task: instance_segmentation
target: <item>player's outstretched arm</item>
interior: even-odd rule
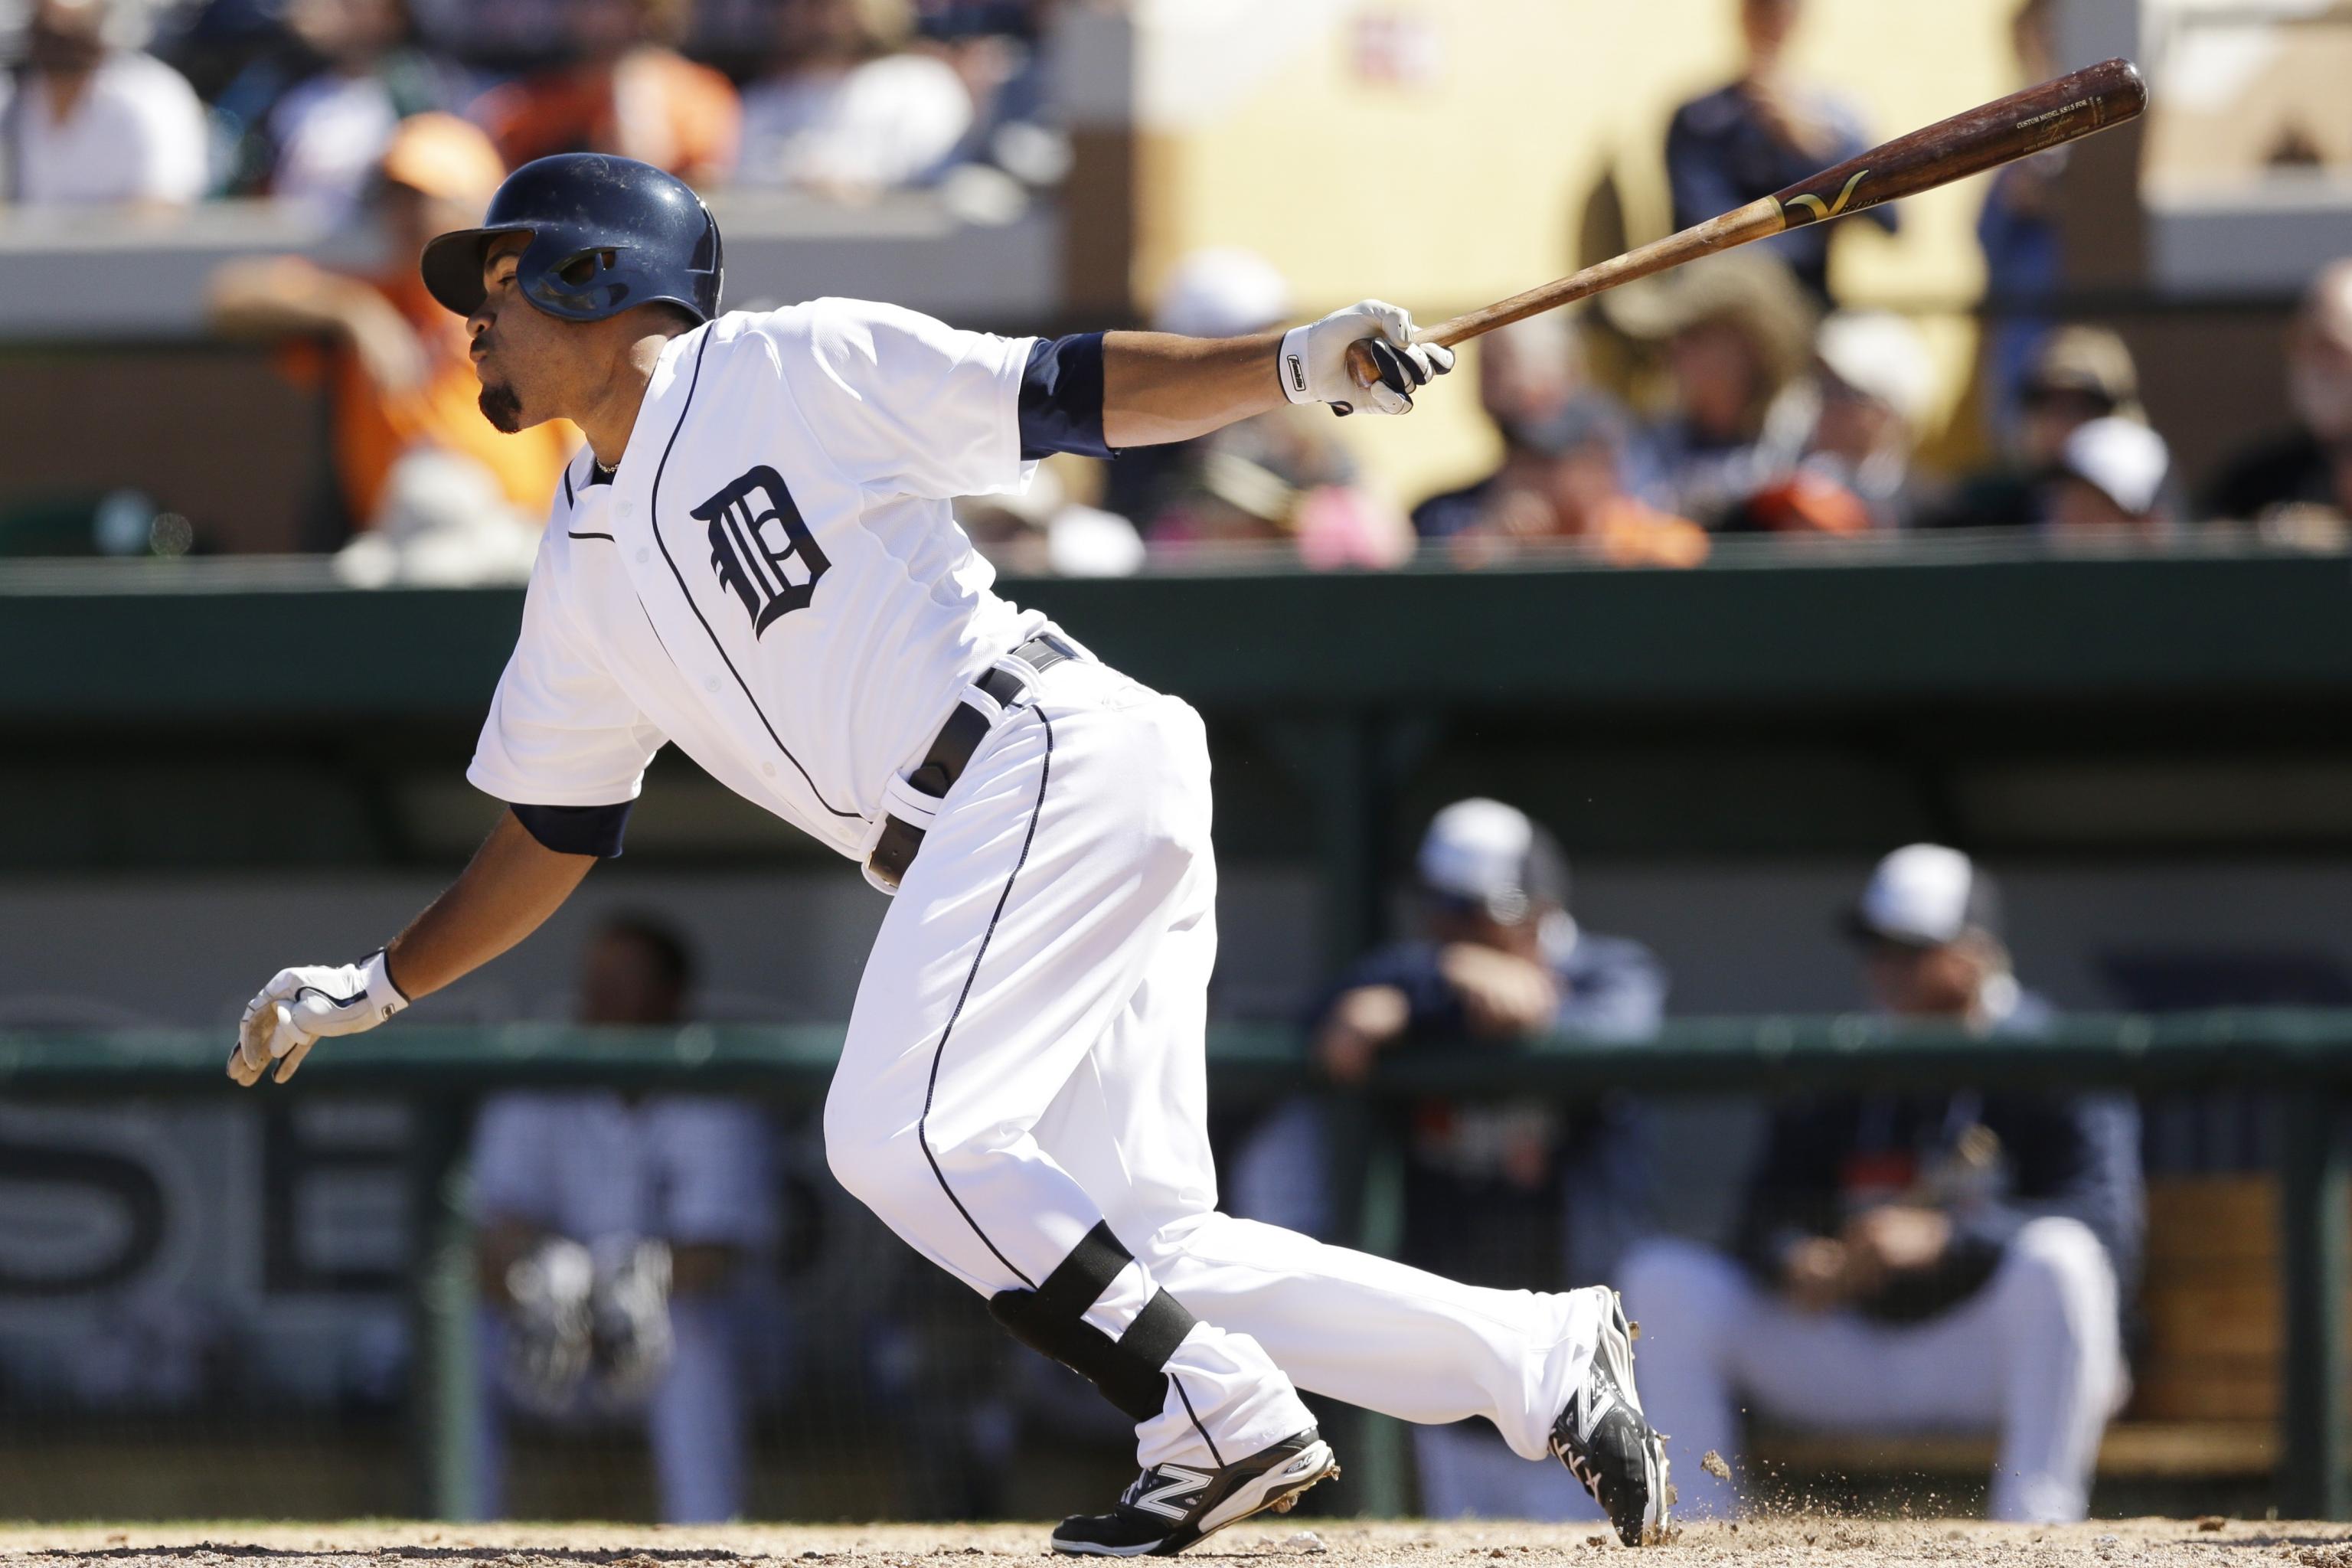
[[[276,1082],[289,1080],[319,1038],[362,1032],[504,952],[532,932],[570,897],[598,857],[548,849],[509,811],[505,813],[460,877],[383,950],[352,965],[298,967],[281,971],[247,1008],[226,1069],[235,1082],[251,1087],[277,1062]]]
[[[1103,437],[1115,448],[1187,440],[1290,403],[1325,402],[1342,415],[1362,408],[1392,416],[1411,409],[1412,392],[1454,365],[1451,349],[1415,342],[1410,314],[1396,306],[1368,300],[1299,328],[1232,339],[1200,339],[1150,332],[1109,332],[1103,338]],[[1359,384],[1347,367],[1347,350],[1358,341],[1370,341],[1380,377],[1370,388]]]

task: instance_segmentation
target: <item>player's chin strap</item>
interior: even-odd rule
[[[1165,1289],[1158,1290],[1116,1339],[1086,1321],[1084,1316],[1134,1258],[1104,1224],[1098,1223],[1036,1289],[1006,1290],[991,1297],[988,1310],[1015,1338],[1090,1379],[1117,1407],[1139,1423],[1160,1415],[1167,1396],[1166,1363],[1197,1321]]]

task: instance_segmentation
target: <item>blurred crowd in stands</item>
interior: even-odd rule
[[[604,150],[653,162],[699,185],[801,188],[848,200],[939,180],[961,166],[990,163],[1018,178],[1050,183],[1064,161],[1040,79],[1039,29],[1053,0],[521,0],[484,7],[450,0],[31,0],[5,110],[5,198],[25,207],[185,204],[214,196],[273,196],[333,217],[367,199],[397,126],[413,115],[458,114],[483,129],[506,166],[557,151]]]
[[[475,415],[461,330],[418,289],[412,259],[423,237],[469,219],[514,163],[561,149],[607,149],[658,163],[705,186],[791,188],[841,201],[969,176],[1025,187],[1053,183],[1068,163],[1040,63],[1056,0],[31,0],[13,93],[0,110],[6,196],[27,209],[265,195],[384,236],[383,268],[360,274],[294,259],[232,263],[213,280],[212,320],[222,334],[285,342],[287,368],[330,399],[347,581],[506,581],[524,572],[568,427],[498,438]],[[1840,306],[1830,260],[1853,226],[1811,227],[1602,296],[1591,310],[1536,319],[1480,341],[1468,367],[1499,454],[1490,470],[1430,497],[1397,496],[1360,469],[1328,413],[1289,408],[1183,446],[1048,464],[1029,494],[967,506],[963,521],[983,551],[1014,572],[1097,575],[1237,558],[1316,569],[1389,567],[1427,553],[1471,568],[1551,554],[1624,565],[1693,566],[1729,535],[1851,539],[1957,529],[2003,530],[2078,543],[2178,542],[2215,519],[2257,525],[2266,540],[2340,548],[2352,506],[2352,261],[2315,280],[2286,345],[2293,426],[2204,475],[2181,474],[2142,405],[2132,353],[2112,331],[2056,320],[2061,253],[2053,192],[2063,150],[2009,167],[1989,187],[1979,229],[1990,299],[1977,373],[1955,416],[1954,370],[1903,315]],[[1798,76],[1784,58],[1801,0],[1735,0],[1747,54],[1738,77],[1675,113],[1663,149],[1676,225],[1733,208],[1865,147],[1874,133],[1840,95]],[[1259,331],[1313,311],[1267,259],[1216,247],[1181,258],[1160,282],[1149,325],[1206,336]],[[2053,75],[2049,0],[2023,0],[2013,30],[2021,78]],[[1981,428],[1990,460],[1948,471],[1925,458],[1951,422]],[[1896,228],[1900,211],[1883,207],[1860,221]]]

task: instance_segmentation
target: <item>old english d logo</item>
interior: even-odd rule
[[[707,523],[713,566],[721,583],[740,599],[759,636],[778,617],[806,606],[830,563],[815,542],[782,479],[771,467],[756,466],[691,511],[693,517]]]

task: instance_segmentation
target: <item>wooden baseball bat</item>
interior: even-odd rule
[[[1416,331],[1416,340],[1449,346],[1511,323],[1704,257],[1805,225],[1843,216],[1983,172],[2137,118],[2148,104],[2147,88],[2137,68],[2128,59],[2114,58],[2013,94],[1895,139],[1778,193],[1574,274]],[[1371,386],[1378,374],[1368,342],[1359,342],[1349,349],[1349,366],[1360,385]]]

